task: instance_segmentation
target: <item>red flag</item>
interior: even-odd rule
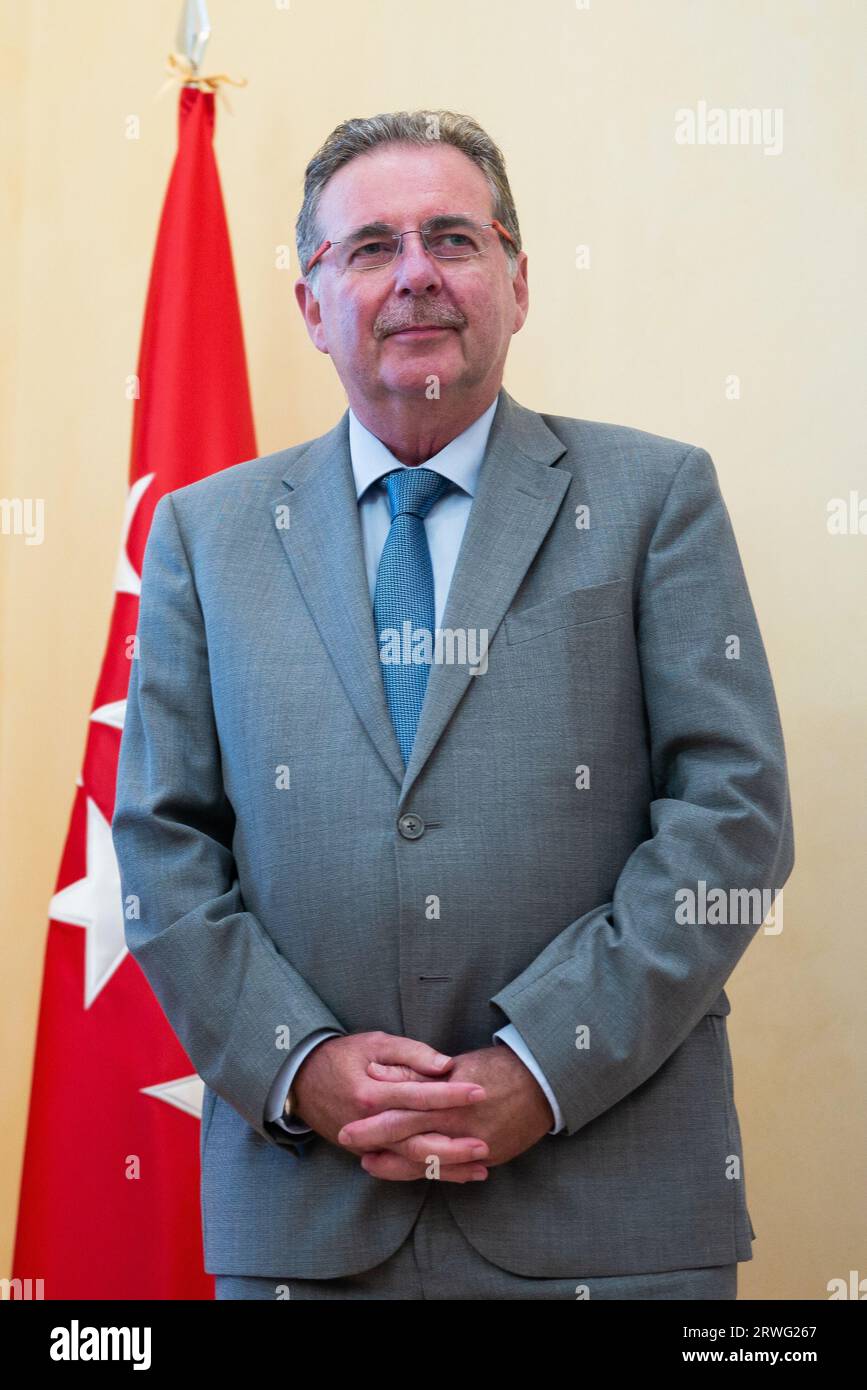
[[[144,547],[155,505],[162,494],[257,454],[232,256],[213,145],[215,95],[184,86],[180,96],[178,149],[164,204],[148,291],[134,410],[129,493],[115,581],[116,591],[108,638],[87,731],[85,751],[54,896],[51,902],[13,1269],[13,1278],[42,1280],[45,1299],[197,1299],[213,1297],[213,1277],[204,1271],[199,1204],[199,1137],[202,1085],[137,964],[126,950],[119,875],[110,830]]]

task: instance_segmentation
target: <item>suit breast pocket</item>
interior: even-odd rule
[[[507,613],[503,621],[507,643],[513,646],[562,628],[571,628],[630,613],[631,605],[629,582],[624,578],[618,578],[603,584],[584,586],[534,605]]]

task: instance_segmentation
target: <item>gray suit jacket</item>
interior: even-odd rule
[[[749,1260],[752,1242],[725,1017],[731,1008],[723,987],[762,920],[686,926],[678,919],[679,889],[776,890],[787,880],[795,857],[784,745],[769,669],[727,511],[707,451],[630,428],[531,412],[502,390],[441,626],[488,630],[487,671],[445,662],[433,666],[409,767],[404,768],[385,702],[348,449],[348,413],[322,438],[229,468],[161,498],[144,556],[138,635],[121,748],[113,832],[124,894],[138,896],[141,916],[126,921],[126,940],[205,1086],[201,1134],[203,1243],[209,1272],[323,1278],[363,1271],[384,1260],[405,1240],[428,1190],[425,1181],[386,1183],[319,1135],[298,1142],[264,1118],[266,1096],[289,1047],[320,1027],[408,1034],[451,1054],[491,1045],[492,1031],[512,1020],[552,1084],[567,1125],[475,1184],[441,1186],[457,1224],[486,1259],[525,1276],[605,1276]]]

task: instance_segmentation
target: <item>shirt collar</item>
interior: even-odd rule
[[[491,426],[499,398],[499,392],[488,408],[460,434],[421,466],[432,469],[450,480],[470,495],[474,496],[478,475],[483,459]],[[349,412],[349,442],[351,461],[358,501],[367,489],[387,472],[406,466],[396,459],[383,443],[359,421],[350,407]]]

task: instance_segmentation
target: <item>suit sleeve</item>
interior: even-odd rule
[[[243,903],[232,849],[234,813],[223,786],[220,749],[211,698],[208,654],[203,617],[170,493],[157,503],[143,559],[136,657],[132,664],[119,759],[112,836],[120,871],[127,946],[147,978],[171,1026],[205,1084],[231,1104],[255,1131],[274,1144],[297,1151],[290,1135],[278,1126],[266,1127],[268,1094],[286,1058],[285,1038],[294,1046],[320,1028],[347,1031],[276,947],[273,940]]]
[[[629,855],[615,883],[612,899],[573,921],[492,1000],[518,1029],[555,1092],[569,1136],[613,1106],[651,1076],[682,1043],[716,999],[794,866],[794,840],[784,744],[771,676],[732,527],[709,453],[692,448],[676,470],[649,542],[637,597],[636,630],[646,712],[654,798],[649,807],[650,836]],[[685,924],[683,889],[701,895],[700,880],[711,890],[724,889],[727,903],[743,902],[743,890],[759,889],[765,907],[757,914],[726,910],[728,924]],[[733,636],[740,642],[739,658],[730,658]]]

